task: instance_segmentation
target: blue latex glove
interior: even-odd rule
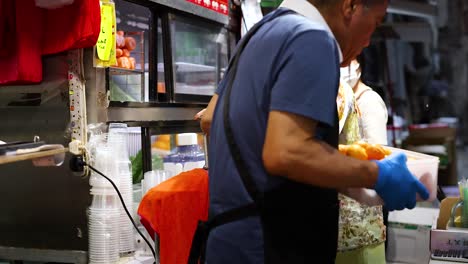
[[[390,210],[402,210],[406,208],[413,209],[416,204],[416,194],[418,193],[423,200],[429,199],[429,193],[425,186],[408,170],[406,163],[407,158],[405,154],[401,153],[395,153],[380,161],[375,161],[379,168],[379,173],[377,182],[374,188],[375,190],[383,200],[386,207]]]

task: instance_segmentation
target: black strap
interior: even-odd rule
[[[268,19],[263,20],[252,27],[247,34],[243,37],[238,46],[232,59],[230,60],[225,78],[228,78],[227,86],[225,91],[223,105],[224,109],[223,114],[225,134],[230,153],[233,158],[236,168],[247,191],[254,202],[248,204],[240,207],[235,208],[214,216],[206,222],[199,221],[196,231],[193,238],[192,245],[188,261],[188,264],[204,264],[207,239],[210,231],[215,228],[222,225],[250,217],[255,216],[259,214],[259,207],[262,203],[263,195],[259,190],[243,159],[239,148],[235,140],[229,119],[230,109],[230,97],[237,70],[239,60],[242,52],[252,37],[258,30],[261,26],[270,21],[281,16],[289,14],[293,14],[296,12],[286,9],[281,9],[276,16],[272,16]]]
[[[224,108],[223,115],[224,127],[226,139],[228,144],[230,153],[234,161],[237,170],[245,188],[252,199],[256,202],[260,200],[260,192],[241,155],[240,149],[236,143],[233,133],[231,125],[229,120],[230,108],[230,97],[234,80],[237,71],[238,61],[240,57],[241,51],[235,54],[233,66],[228,72],[229,76],[228,85],[225,92],[224,96],[223,107]],[[248,39],[244,39],[246,40],[239,46],[239,50],[243,50],[243,43],[245,47],[245,45],[248,41]]]
[[[205,264],[205,254],[207,241],[209,233],[211,230],[217,227],[228,223],[237,221],[249,217],[258,215],[258,209],[256,203],[250,203],[250,204],[232,209],[217,215],[207,222],[199,221],[194,235],[188,261],[188,264]]]
[[[263,194],[259,191],[254,179],[250,173],[244,160],[241,155],[241,153],[234,136],[230,122],[230,98],[233,85],[237,73],[238,63],[243,50],[244,50],[250,40],[262,25],[278,17],[290,14],[294,14],[295,12],[284,8],[277,16],[273,16],[269,19],[256,24],[249,31],[242,39],[236,51],[232,60],[230,61],[227,75],[228,81],[224,96],[223,106],[224,110],[223,114],[225,134],[231,155],[244,186],[254,202],[261,204]]]

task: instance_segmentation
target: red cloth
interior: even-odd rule
[[[42,55],[57,53],[72,49],[90,47],[95,46],[100,30],[100,7],[99,0],[75,0],[74,4],[53,10],[42,9],[35,6],[35,0],[0,0],[0,85],[39,83],[42,79]]]
[[[151,189],[143,198],[138,209],[138,214],[140,215],[142,223],[154,240],[154,233],[157,233],[160,239],[160,260],[162,264],[178,264],[187,263],[193,236],[199,220],[207,221],[208,213],[208,172],[203,169],[195,169],[190,171],[182,173],[166,181]]]
[[[9,28],[13,30],[8,32],[5,36],[0,36],[4,46],[8,46],[11,50],[7,53],[0,57],[0,84],[17,84],[36,83],[42,81],[42,30],[43,12],[36,8],[34,0],[7,0],[2,5],[2,10],[0,10],[0,16],[5,16],[7,21],[15,21],[15,25]],[[3,7],[7,7],[5,10]]]
[[[15,4],[13,0],[8,0],[4,1],[0,1],[0,58],[6,56],[14,50],[17,41],[9,41],[9,38],[15,38],[15,17],[16,19],[15,12]]]
[[[95,45],[99,36],[100,28],[100,4],[99,0],[74,0],[73,4],[61,8],[48,10],[44,10],[45,14],[44,21],[45,28],[44,32],[43,53],[44,55],[58,53],[72,49],[91,47]]]

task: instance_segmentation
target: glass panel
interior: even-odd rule
[[[118,64],[109,70],[109,86],[111,93],[111,101],[133,101],[137,102],[148,101],[149,97],[149,77],[148,73],[149,69],[149,36],[152,12],[146,7],[135,4],[122,0],[115,0],[116,9],[117,37],[116,41],[117,47]]]
[[[200,95],[210,96],[214,94],[218,82],[221,69],[227,65],[227,35],[226,31],[218,27],[209,26],[189,20],[177,18],[171,21],[171,25],[172,48],[174,64],[175,82],[175,94]]]
[[[161,93],[165,94],[166,93],[165,82],[164,67],[163,46],[163,39],[162,34],[161,19],[158,19],[157,40],[157,65],[158,69],[157,78],[157,93]]]
[[[144,75],[140,74],[134,74],[124,71],[120,71],[115,69],[111,69],[110,72],[109,81],[110,97],[111,101],[132,102],[140,102],[144,101],[145,94],[146,88],[144,85],[145,79]]]

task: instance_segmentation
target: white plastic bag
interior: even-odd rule
[[[36,6],[41,8],[48,9],[55,9],[60,8],[65,6],[70,5],[75,1],[73,0],[35,0]]]
[[[263,16],[260,5],[260,1],[258,0],[244,0],[241,2],[241,6],[242,12],[244,17],[242,21],[241,33],[242,37],[246,33],[259,21],[263,18]]]

